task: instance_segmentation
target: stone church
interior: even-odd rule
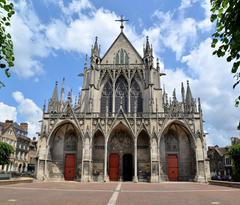
[[[121,19],[120,33],[104,55],[100,57],[100,48],[97,38],[91,50],[90,65],[86,62],[84,68],[82,88],[77,99],[73,101],[71,90],[65,98],[64,80],[59,91],[57,81],[47,107],[44,107],[41,131],[38,148],[38,159],[37,178],[41,180],[65,180],[88,181],[127,181],[142,182],[189,181],[206,182],[209,177],[209,162],[207,158],[201,106],[200,99],[194,99],[191,92],[189,82],[181,85],[181,100],[177,99],[175,90],[170,98],[161,85],[161,73],[158,60],[154,63],[153,51],[147,36],[142,57],[128,39],[123,30],[123,19]]]

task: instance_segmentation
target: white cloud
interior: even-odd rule
[[[199,0],[181,0],[181,3],[179,9],[186,9],[192,6],[192,4],[198,1]]]
[[[23,120],[29,124],[29,137],[33,137],[37,131],[40,131],[40,123],[38,122],[42,117],[42,110],[36,105],[34,101],[28,98],[25,98],[23,94],[19,91],[16,91],[12,93],[12,96],[17,103],[17,112],[23,119]]]
[[[17,113],[16,108],[3,103],[4,102],[0,102],[0,121],[5,122],[5,120],[11,120],[16,121]]]
[[[81,14],[82,11],[86,9],[94,9],[94,7],[90,1],[88,0],[73,0],[67,5],[68,6],[64,5],[64,1],[63,0],[59,0],[59,5],[62,10],[64,14],[69,15],[73,15],[75,13]]]
[[[15,62],[15,70],[18,76],[25,78],[31,77],[37,75],[43,74],[43,69],[41,64],[38,58],[42,58],[48,56],[50,51],[47,46],[46,40],[44,36],[44,26],[40,22],[32,7],[30,3],[25,0],[15,1],[14,5],[16,12],[11,19],[12,25],[9,29],[9,31],[11,34],[14,46]]]
[[[197,22],[192,18],[184,18],[180,17],[177,19],[173,17],[174,13],[158,11],[156,11],[154,15],[154,16],[158,18],[158,26],[156,23],[155,26],[159,27],[160,31],[159,39],[160,37],[162,43],[165,47],[169,48],[176,53],[176,59],[179,60],[180,58],[186,50],[186,47],[193,46],[197,37]]]
[[[163,78],[163,80],[170,95],[174,87],[179,88],[180,86],[180,82],[189,79],[193,94],[196,97],[201,97],[204,120],[206,121],[205,128],[209,134],[207,139],[208,144],[215,144],[224,145],[228,142],[230,142],[230,137],[237,135],[237,131],[236,129],[240,114],[240,110],[234,107],[234,100],[237,93],[234,93],[232,89],[233,80],[230,71],[231,66],[225,59],[212,56],[211,39],[206,39],[195,49],[191,51],[189,55],[183,57],[182,62],[188,66],[188,73],[194,74],[194,78],[186,74],[185,70],[179,68],[174,71],[165,69],[167,76]],[[180,88],[178,94],[178,97],[180,94]]]
[[[205,1],[201,1],[201,6],[204,10],[204,19],[200,21],[199,21],[197,25],[200,30],[203,31],[210,31],[213,26],[212,22],[210,20],[211,13],[210,8],[211,10],[210,1],[208,0],[203,0]]]

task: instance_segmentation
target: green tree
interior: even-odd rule
[[[240,0],[211,0],[211,10],[212,14],[211,17],[211,21],[216,23],[216,30],[213,34],[212,44],[211,46],[215,49],[212,55],[216,55],[219,57],[225,57],[228,62],[233,62],[232,66],[231,71],[235,79],[235,84],[234,82],[233,88],[240,84],[240,68],[239,70],[240,64]],[[236,106],[240,106],[240,96],[238,96],[236,100]],[[238,128],[240,130],[240,122]]]
[[[13,4],[11,3],[7,0],[0,0],[0,69],[4,71],[6,76],[10,78],[10,74],[9,69],[13,67],[14,65],[14,59],[13,44],[11,39],[11,35],[7,32],[6,28],[9,26],[10,26],[10,20],[13,14],[15,13]],[[0,79],[0,88],[4,86],[3,82]]]
[[[4,142],[0,141],[0,165],[4,165],[9,164],[10,160],[10,155],[15,152],[14,151],[14,150],[12,146]]]
[[[231,147],[228,152],[228,153],[231,157],[233,160],[233,180],[236,181],[240,181],[240,144],[236,144],[232,146]]]

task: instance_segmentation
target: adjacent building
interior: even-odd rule
[[[104,55],[100,56],[100,48],[97,37],[91,50],[90,63],[87,58],[84,66],[83,79],[82,89],[77,99],[73,99],[71,90],[65,98],[64,80],[59,93],[58,83],[56,82],[53,92],[46,109],[43,110],[42,128],[38,146],[38,161],[37,178],[43,180],[116,181],[147,181],[151,182],[174,181],[191,181],[206,182],[210,176],[205,140],[205,135],[203,131],[203,117],[200,100],[193,98],[189,82],[181,85],[181,99],[177,99],[175,88],[170,98],[161,85],[161,77],[165,74],[161,72],[158,59],[154,65],[153,49],[147,36],[142,55],[136,50],[123,31],[123,19],[121,19],[121,32]]]
[[[232,173],[232,168],[233,162],[231,158],[228,154],[228,149],[229,151],[230,146],[220,147],[216,145],[217,146],[209,146],[208,149],[207,154],[210,161],[210,170],[211,176],[215,179],[231,179]],[[238,144],[240,144],[240,138],[238,137],[232,137],[231,140],[231,145]]]
[[[21,123],[19,124],[10,120],[6,120],[5,122],[1,122],[0,125],[0,140],[9,144],[13,147],[14,151],[10,158],[10,164],[6,165],[5,166],[0,168],[1,170],[8,171],[23,172],[28,171],[28,166],[31,162],[28,158],[32,155],[30,154],[29,156],[29,151],[32,143],[37,143],[32,141],[27,135],[28,135],[28,124],[26,123]]]

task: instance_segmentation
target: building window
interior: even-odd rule
[[[116,88],[115,105],[115,112],[118,112],[118,109],[119,111],[121,104],[123,109],[125,112],[128,112],[128,84],[125,78],[121,75],[117,80],[116,84]]]
[[[104,87],[102,92],[101,101],[101,113],[106,113],[108,107],[108,113],[111,113],[112,111],[112,85],[111,81],[107,81],[107,82]]]
[[[136,108],[136,112],[143,112],[142,97],[141,91],[139,86],[136,80],[134,78],[131,84],[130,97],[131,108],[131,112],[135,112],[134,108],[135,110]]]
[[[225,163],[226,165],[231,166],[232,165],[232,161],[230,157],[226,157],[225,159]]]
[[[120,64],[129,64],[129,58],[127,52],[123,49],[121,49],[117,52],[115,62],[117,65]]]

